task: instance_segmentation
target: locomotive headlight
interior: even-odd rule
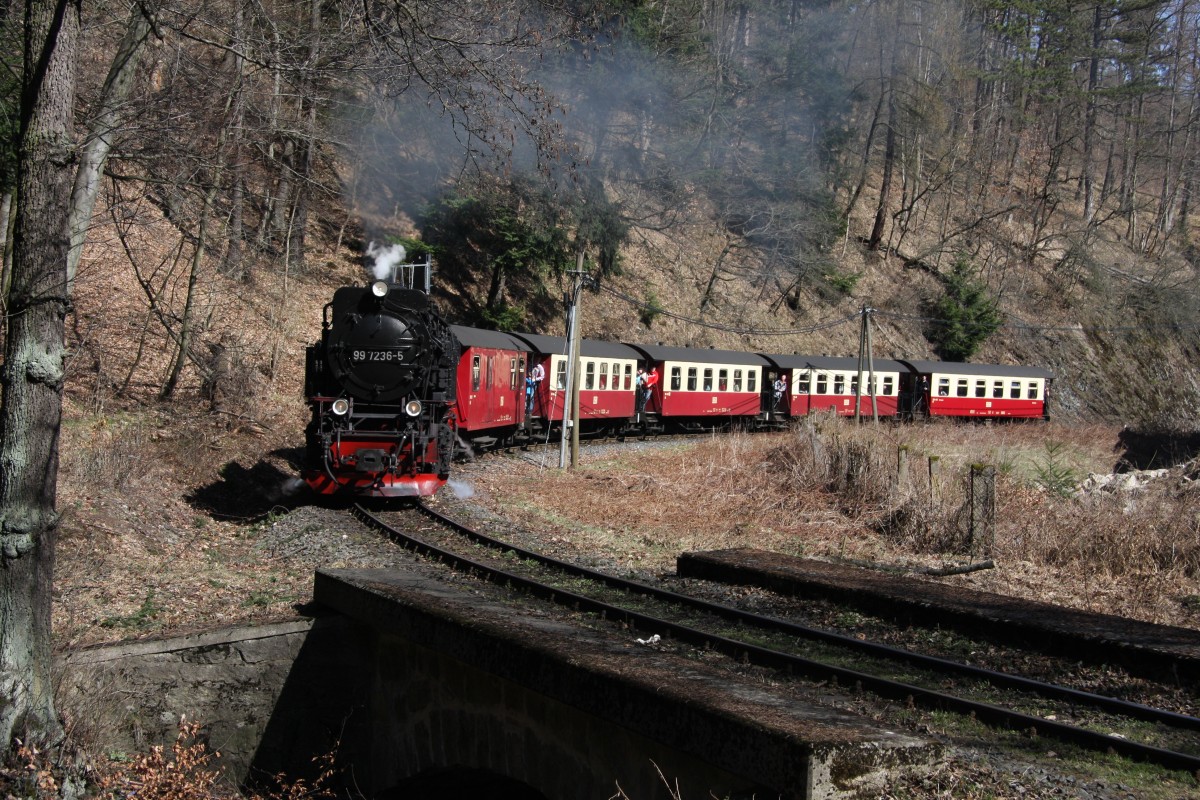
[[[350,406],[349,401],[345,398],[338,398],[332,404],[331,409],[333,413],[339,416],[343,416],[348,413]]]
[[[416,417],[420,415],[423,407],[420,401],[415,399],[408,401],[405,405],[405,413],[411,417]]]
[[[372,294],[378,298],[384,298],[388,293],[389,289],[388,284],[384,281],[376,281],[371,286]]]

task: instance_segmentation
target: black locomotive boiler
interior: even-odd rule
[[[458,341],[433,306],[428,293],[429,264],[390,266],[390,274],[366,287],[341,287],[324,309],[321,340],[307,348],[305,394],[313,416],[306,430],[305,482],[317,493],[389,498],[433,495],[448,479],[455,440],[455,376],[460,350]]]

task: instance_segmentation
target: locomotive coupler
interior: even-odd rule
[[[360,449],[355,452],[356,464],[356,471],[377,473],[385,471],[394,461],[387,450],[381,449]]]

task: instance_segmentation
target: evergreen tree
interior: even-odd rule
[[[958,256],[949,275],[945,277],[945,292],[934,305],[935,326],[932,337],[943,359],[954,361],[967,361],[988,337],[997,330],[1002,322],[997,300],[988,294],[986,286],[978,279],[977,272],[965,256]]]

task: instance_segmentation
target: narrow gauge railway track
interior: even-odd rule
[[[823,662],[721,635],[585,596],[446,549],[399,530],[361,506],[354,507],[355,516],[405,548],[481,578],[527,591],[532,595],[641,630],[759,666],[862,689],[888,699],[961,714],[1000,729],[1034,732],[1085,748],[1200,775],[1200,755],[1179,752],[940,691]],[[1181,731],[1200,731],[1200,718],[899,649],[753,613],[617,577],[521,548],[484,535],[418,502],[416,508],[436,522],[480,546],[574,577],[589,580],[614,590],[637,595],[730,622],[740,626],[833,645],[874,658],[903,662],[935,674],[985,682],[999,689],[1029,693],[1041,699],[1088,707],[1115,716],[1152,723]]]

